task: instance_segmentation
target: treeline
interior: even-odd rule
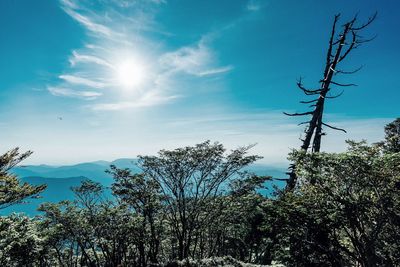
[[[265,196],[258,193],[271,177],[259,177],[243,169],[261,157],[248,155],[249,147],[238,148],[227,154],[222,144],[206,142],[194,146],[169,151],[163,150],[156,156],[141,156],[138,163],[143,172],[137,174],[111,165],[109,172],[114,176],[114,183],[111,188],[103,188],[100,184],[87,180],[73,190],[77,200],[57,203],[47,203],[40,206],[41,215],[33,218],[15,214],[0,218],[0,266],[160,266],[180,260],[189,259],[195,260],[217,256],[229,256],[245,262],[269,265],[273,260],[289,266],[400,266],[400,118],[385,127],[386,137],[385,141],[370,146],[363,142],[349,142],[349,151],[342,153],[307,153],[303,151],[294,151],[289,157],[296,165],[296,173],[300,181],[294,190],[277,190],[274,196]],[[17,178],[9,173],[10,169],[29,155],[13,150],[0,157],[0,208],[20,202],[28,196],[36,196],[45,188],[21,184]]]

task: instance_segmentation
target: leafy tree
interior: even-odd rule
[[[139,231],[139,220],[128,212],[125,206],[121,205],[116,205],[105,197],[104,192],[104,188],[97,183],[90,181],[85,181],[78,187],[72,188],[77,197],[76,201],[65,201],[58,203],[48,203],[41,206],[40,210],[44,212],[43,220],[40,223],[42,231],[46,232],[48,236],[48,241],[47,245],[54,251],[60,265],[67,263],[73,266],[117,266],[123,262],[127,263],[132,262],[132,256],[128,252],[131,243],[134,243],[134,237],[138,235]]]
[[[385,126],[385,141],[383,142],[382,143],[387,153],[388,152],[396,153],[400,152],[400,118],[397,118],[397,119]]]
[[[209,210],[206,218],[208,218],[200,233],[208,242],[198,244],[207,251],[197,258],[204,258],[216,256],[224,256],[229,255],[239,260],[246,262],[265,263],[265,252],[267,248],[269,240],[264,231],[264,223],[266,215],[264,206],[268,201],[262,196],[258,194],[252,193],[251,194],[241,195],[240,197],[231,195],[227,196],[222,196],[212,200],[212,203],[208,204]]]
[[[176,242],[172,241],[171,247],[174,248],[177,242],[177,251],[173,250],[172,259],[176,256],[181,260],[195,255],[197,247],[193,245],[193,238],[198,235],[197,230],[203,228],[203,223],[209,220],[203,216],[212,214],[206,211],[210,208],[206,205],[209,200],[222,194],[223,189],[227,187],[227,181],[232,178],[236,178],[240,177],[242,169],[261,157],[255,156],[247,156],[246,154],[251,147],[244,147],[233,150],[230,154],[225,155],[225,149],[222,144],[216,143],[212,144],[208,141],[192,147],[189,146],[170,151],[165,150],[161,150],[157,156],[139,156],[139,164],[142,169],[144,174],[157,182],[164,197],[165,206],[168,208],[167,214],[173,235]]]
[[[110,171],[116,181],[112,186],[113,193],[121,202],[126,204],[131,208],[133,213],[140,219],[141,223],[139,227],[138,238],[136,243],[139,251],[139,266],[147,266],[149,262],[158,264],[161,241],[161,235],[163,231],[162,225],[164,216],[163,209],[161,202],[160,188],[157,182],[144,174],[132,174],[129,169],[119,169],[112,165]]]
[[[42,223],[42,229],[47,229],[47,233],[49,236],[49,244],[53,250],[56,251],[60,265],[65,263],[69,263],[73,264],[76,261],[80,265],[95,266],[99,266],[100,262],[96,262],[95,256],[91,254],[94,250],[93,245],[94,239],[92,235],[92,229],[83,215],[71,201],[65,201],[58,203],[45,203],[38,209],[44,212],[44,219]],[[75,258],[74,255],[80,256]]]
[[[290,266],[396,266],[400,264],[400,247],[398,241],[400,237],[400,197],[400,153],[383,153],[380,146],[369,146],[364,143],[349,142],[350,147],[347,152],[338,154],[326,153],[318,153],[312,154],[301,151],[296,151],[292,154],[292,158],[296,163],[298,176],[302,178],[303,184],[293,192],[288,192],[276,201],[277,221],[281,224],[280,239],[281,248],[277,252],[278,257]]]
[[[42,252],[42,239],[37,230],[34,222],[28,217],[14,214],[6,217],[0,217],[0,266],[37,266],[43,263]]]
[[[49,257],[53,257],[59,266],[148,266],[147,263],[152,262],[152,254],[157,247],[151,238],[151,227],[143,226],[145,218],[121,199],[110,200],[105,196],[103,187],[97,183],[90,181],[85,181],[78,187],[72,188],[76,195],[76,201],[63,201],[59,203],[45,203],[39,209],[45,213],[39,223],[39,230],[47,237],[45,244]],[[125,194],[121,188],[125,185],[118,184],[115,188],[121,195]],[[160,226],[158,222],[154,225]],[[130,196],[129,201],[134,197]],[[161,242],[158,237],[157,242]]]
[[[0,210],[10,206],[14,204],[21,203],[25,199],[29,197],[35,197],[46,188],[46,185],[33,186],[27,183],[21,184],[18,178],[14,175],[9,172],[15,166],[28,157],[33,153],[30,151],[20,154],[18,148],[15,148],[0,156]]]
[[[221,144],[206,142],[195,146],[161,152],[156,157],[140,157],[139,164],[144,173],[134,174],[128,169],[121,169],[111,166],[110,173],[114,175],[115,182],[112,187],[114,198],[110,199],[106,189],[99,184],[88,180],[73,189],[77,200],[43,204],[40,209],[44,214],[39,218],[31,219],[19,216],[2,217],[0,223],[0,264],[7,266],[158,266],[181,258],[198,260],[204,258],[230,256],[245,262],[268,264],[277,259],[290,266],[395,266],[400,264],[400,212],[400,153],[389,152],[383,145],[368,146],[364,143],[349,142],[349,150],[343,153],[310,153],[303,150],[293,152],[290,157],[296,164],[297,175],[302,183],[292,191],[286,190],[271,198],[266,198],[259,193],[269,177],[262,177],[243,171],[243,167],[257,160],[258,156],[247,156],[248,147],[236,149],[227,154]]]

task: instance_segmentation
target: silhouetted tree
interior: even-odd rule
[[[311,145],[312,152],[319,152],[321,144],[321,137],[326,134],[322,131],[324,126],[328,128],[345,132],[345,130],[326,123],[323,119],[323,114],[325,106],[325,100],[336,98],[342,95],[343,91],[335,95],[331,95],[332,86],[347,87],[356,86],[356,84],[350,83],[341,83],[334,79],[339,75],[344,74],[351,74],[355,73],[361,69],[361,67],[351,71],[343,71],[339,66],[341,62],[345,60],[352,51],[364,43],[371,41],[374,38],[368,39],[364,39],[359,33],[375,20],[377,14],[376,13],[365,23],[358,26],[358,21],[357,16],[343,25],[341,31],[337,32],[337,25],[341,14],[335,15],[330,37],[323,76],[320,81],[320,87],[316,89],[309,89],[304,86],[301,77],[297,83],[298,88],[306,95],[316,97],[313,99],[299,102],[305,104],[309,104],[312,110],[300,113],[284,113],[289,116],[311,116],[311,120],[299,124],[307,124],[305,131],[305,136],[302,142],[301,149],[307,151]],[[290,165],[289,176],[287,187],[290,190],[294,188],[296,184],[297,178],[294,165]]]
[[[382,144],[387,152],[397,153],[400,152],[400,118],[397,118],[397,119],[385,126],[385,139],[382,143]]]

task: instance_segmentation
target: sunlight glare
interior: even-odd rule
[[[128,89],[133,89],[142,83],[144,79],[144,71],[142,66],[141,63],[136,61],[132,59],[128,59],[124,61],[117,65],[116,70],[116,77],[118,82],[123,88]]]

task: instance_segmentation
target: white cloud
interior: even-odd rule
[[[223,67],[211,69],[208,69],[204,71],[197,74],[197,75],[201,77],[204,76],[213,75],[222,74],[231,71],[233,68],[233,66],[227,66]]]
[[[256,12],[260,10],[265,7],[268,3],[267,0],[249,0],[246,6],[246,9],[251,12]]]
[[[50,116],[48,126],[55,121],[54,114],[34,114],[30,116],[16,116],[19,121],[10,126],[1,126],[11,139],[5,142],[7,146],[20,145],[36,151],[34,156],[45,157],[37,162],[45,160],[54,161],[55,150],[63,150],[58,161],[91,159],[96,160],[106,156],[111,159],[125,155],[132,157],[138,154],[150,154],[164,148],[168,149],[185,145],[192,145],[207,139],[223,142],[228,148],[257,143],[252,152],[264,156],[264,162],[286,165],[286,155],[291,148],[298,148],[302,142],[298,139],[304,127],[298,127],[295,121],[275,111],[240,113],[230,114],[231,108],[240,109],[221,102],[211,103],[199,103],[198,107],[163,111],[140,112],[135,109],[166,104],[176,101],[183,92],[190,94],[192,90],[184,90],[180,79],[182,75],[193,75],[196,81],[214,75],[226,74],[234,67],[218,61],[218,55],[212,48],[212,38],[218,38],[266,6],[266,2],[250,0],[245,7],[244,15],[193,44],[186,44],[171,51],[165,51],[163,44],[168,38],[154,21],[155,16],[152,12],[157,4],[164,4],[164,0],[152,0],[152,9],[136,11],[137,4],[147,5],[150,0],[96,0],[97,13],[90,7],[95,1],[61,0],[63,7],[67,14],[84,28],[88,34],[84,39],[88,44],[74,50],[69,59],[71,64],[64,72],[56,74],[63,80],[48,86],[47,90],[55,96],[76,98],[95,101],[83,104],[89,110],[100,111],[96,112],[81,113],[82,109],[60,111],[74,118],[70,120],[56,121],[60,126],[43,130],[43,117]],[[373,143],[383,138],[383,126],[392,119],[357,120],[350,118],[340,118],[334,117],[328,122],[347,129],[348,134],[327,130],[328,134],[322,141],[322,149],[329,151],[343,151],[345,147],[344,139],[366,139]],[[152,64],[154,68],[149,68],[149,82],[146,86],[130,92],[119,90],[110,77],[118,62],[114,56],[125,49],[136,52],[150,59],[144,61]],[[80,85],[100,89],[104,85],[109,89],[101,92],[94,90],[76,90]],[[128,110],[134,111],[114,114],[105,111]],[[157,40],[156,34],[163,34],[162,38]],[[145,36],[152,36],[156,41],[149,40]],[[28,124],[30,131],[22,131]],[[72,133],[64,134],[74,126]],[[141,34],[150,31],[151,35]],[[91,125],[99,126],[94,129]]]
[[[127,0],[108,0],[119,6],[124,8],[128,8],[139,4],[148,3],[152,3],[158,5],[162,4],[166,4],[168,2],[165,0]]]
[[[63,0],[62,2],[64,11],[74,19],[81,24],[88,30],[92,32],[97,34],[101,34],[107,37],[111,37],[113,35],[113,31],[108,27],[102,24],[94,22],[93,19],[79,13],[74,10],[78,8],[78,5],[74,2]]]
[[[113,103],[106,103],[91,105],[91,109],[95,111],[114,111],[142,107],[147,107],[165,104],[174,100],[182,96],[177,95],[165,96],[158,95],[154,92],[149,92],[138,99],[134,101],[124,101]]]
[[[72,0],[61,0],[61,3],[66,7],[73,9],[77,9],[78,7],[76,3]]]
[[[192,46],[188,46],[182,47],[175,51],[166,53],[160,57],[159,63],[165,68],[174,70],[197,76],[203,76],[219,74],[223,73],[228,72],[234,67],[231,66],[215,67],[216,61],[213,51],[207,46],[205,41],[203,37],[196,45]]]
[[[178,71],[182,71],[191,74],[196,74],[203,70],[204,66],[206,66],[211,60],[211,56],[210,52],[206,46],[200,43],[193,47],[183,47],[175,51],[164,54],[160,59],[160,64],[167,68],[171,68]]]
[[[92,63],[110,68],[114,68],[114,66],[112,64],[105,60],[99,57],[91,55],[81,54],[74,50],[72,53],[72,57],[70,57],[69,61],[71,65],[71,66],[75,66],[78,63]]]
[[[82,85],[94,88],[103,88],[107,85],[105,83],[91,80],[89,79],[73,75],[60,75],[59,78],[69,83],[74,84]]]
[[[48,87],[48,90],[52,95],[57,96],[68,97],[85,99],[86,100],[93,100],[102,95],[102,93],[93,91],[80,91],[67,88],[53,87]]]
[[[182,75],[194,76],[198,79],[225,74],[232,70],[233,66],[220,64],[215,51],[211,48],[212,34],[206,34],[196,43],[179,47],[172,51],[165,51],[161,45],[147,38],[143,31],[170,37],[154,20],[156,8],[160,8],[162,4],[166,4],[166,0],[138,0],[133,1],[117,0],[97,1],[96,9],[92,8],[88,1],[78,0],[61,0],[61,5],[64,11],[87,30],[88,34],[86,42],[83,47],[73,50],[69,58],[70,67],[58,76],[62,81],[48,86],[49,90],[53,95],[64,96],[86,99],[98,99],[90,106],[90,110],[120,110],[134,108],[155,106],[172,102],[184,93],[188,94],[186,81]],[[128,92],[121,87],[121,82],[118,78],[118,66],[127,59],[142,66],[146,71],[146,76],[141,84]],[[108,88],[102,94],[94,90],[84,91],[75,90],[80,87],[98,89]]]
[[[247,9],[250,11],[256,11],[260,10],[261,7],[258,5],[253,3],[249,3],[247,6]]]

